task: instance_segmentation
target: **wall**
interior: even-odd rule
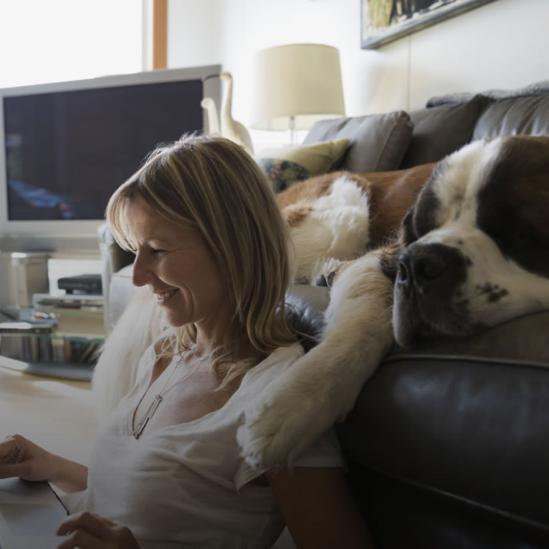
[[[224,23],[220,10],[223,0],[169,0],[168,7],[168,68],[227,63],[221,50],[221,39]],[[226,2],[232,4],[233,0]]]
[[[360,0],[169,0],[169,67],[208,63],[222,63],[235,77],[234,116],[247,124],[249,117],[251,61],[256,50],[269,46],[295,42],[321,42],[340,48],[347,114],[354,115],[403,108],[407,109],[420,108],[431,95],[462,91],[477,91],[493,88],[513,88],[549,78],[549,35],[546,31],[546,23],[549,19],[549,2],[545,0],[498,0],[387,45],[377,50],[361,50],[360,45]]]

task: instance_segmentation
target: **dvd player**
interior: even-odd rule
[[[102,294],[101,274],[83,274],[78,276],[63,277],[58,280],[58,288],[65,291],[69,294],[77,293],[92,294]]]

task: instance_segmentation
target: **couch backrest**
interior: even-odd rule
[[[310,144],[322,141],[338,139],[350,139],[351,143],[345,155],[337,168],[355,172],[361,172],[386,171],[398,168],[411,140],[413,127],[409,114],[404,111],[396,111],[391,113],[342,118],[331,120],[323,120],[315,124],[304,140],[304,144]]]
[[[483,111],[490,101],[487,97],[477,95],[462,103],[449,103],[412,111],[410,115],[413,126],[412,137],[400,167],[405,168],[432,162],[436,162],[460,148],[472,140],[476,124]]]
[[[431,98],[424,109],[415,110],[408,113],[401,111],[383,114],[321,121],[314,126],[305,139],[305,143],[309,144],[329,139],[347,138],[351,140],[349,151],[333,169],[341,169],[358,172],[386,171],[407,168],[421,164],[438,161],[473,140],[494,138],[499,136],[520,134],[533,135],[549,135],[549,81],[533,84],[523,89],[510,91],[490,90],[475,95],[463,93]]]
[[[547,95],[532,95],[514,98],[503,99],[491,102],[484,110],[476,123],[472,139],[490,139],[502,135],[520,134],[535,135],[549,135],[549,94]]]

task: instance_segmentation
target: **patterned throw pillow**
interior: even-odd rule
[[[345,139],[322,142],[312,145],[303,145],[264,150],[255,159],[265,172],[271,181],[275,192],[281,192],[295,182],[303,180],[315,175],[326,173],[337,167],[349,146],[351,140]]]
[[[269,177],[272,182],[275,192],[280,192],[287,188],[289,185],[298,181],[304,180],[310,177],[308,170],[298,163],[286,160],[270,158],[258,159],[258,162]]]

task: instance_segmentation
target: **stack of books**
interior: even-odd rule
[[[33,299],[33,313],[24,321],[10,321],[0,322],[0,354],[7,357],[31,363],[56,363],[92,365],[96,363],[102,349],[104,337],[103,306],[103,296],[78,294],[66,295],[34,294]]]
[[[0,354],[7,357],[27,362],[38,363],[66,363],[92,365],[96,363],[102,349],[103,340],[99,338],[88,338],[61,336],[54,334],[38,334],[31,331],[9,332],[5,333],[0,322]]]
[[[40,347],[49,346],[49,341],[52,332],[55,327],[55,322],[52,318],[36,321],[6,321],[0,322],[0,353],[4,356],[21,360],[30,361],[36,359],[40,356]]]

